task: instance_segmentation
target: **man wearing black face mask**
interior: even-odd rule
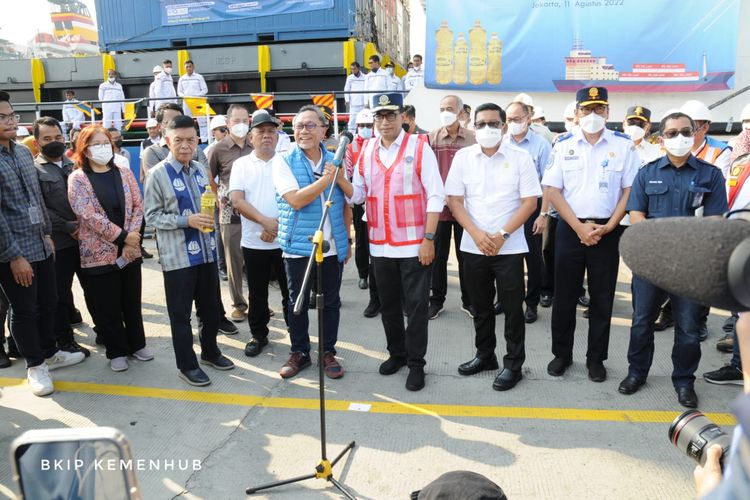
[[[42,152],[35,158],[35,165],[44,202],[51,222],[52,230],[51,236],[56,250],[54,263],[56,276],[58,301],[55,309],[54,322],[54,330],[58,349],[68,352],[81,352],[87,357],[91,353],[76,342],[71,326],[71,314],[75,309],[72,289],[73,275],[80,270],[79,246],[77,241],[78,225],[76,216],[71,209],[67,194],[67,180],[74,167],[72,161],[64,154],[65,150],[64,138],[61,126],[55,118],[43,117],[35,121],[33,127],[33,134]]]
[[[128,166],[131,162],[131,156],[128,150],[122,148],[123,142],[122,134],[119,129],[114,128],[110,128],[109,131],[112,136],[112,138],[115,147],[114,152],[116,155],[120,155],[124,157],[128,160]]]

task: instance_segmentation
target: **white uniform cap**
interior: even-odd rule
[[[743,107],[741,115],[741,121],[750,120],[750,102]]]
[[[545,114],[544,109],[541,107],[535,107],[534,110],[533,117],[532,115],[532,120],[541,119],[546,117]]]
[[[712,116],[710,111],[706,105],[700,101],[696,100],[688,100],[680,109],[680,111],[686,114],[690,117],[695,121],[712,121]]]
[[[525,93],[520,93],[514,98],[512,102],[519,102],[524,104],[528,106],[533,106],[533,101],[532,97]]]
[[[149,118],[146,123],[146,128],[152,128],[157,126],[158,124],[157,120],[154,118]]]
[[[19,126],[17,130],[17,137],[26,137],[30,135],[28,130],[27,128],[23,126]]]
[[[372,124],[374,121],[372,111],[368,109],[363,109],[357,113],[356,120],[356,124]]]
[[[575,118],[575,113],[577,104],[576,101],[571,101],[565,108],[563,116],[564,120],[570,118]]]
[[[211,119],[209,129],[213,130],[220,127],[224,127],[227,125],[226,118],[224,115],[216,115]]]
[[[152,71],[152,73],[161,73],[163,70],[161,66],[159,65],[155,65]]]

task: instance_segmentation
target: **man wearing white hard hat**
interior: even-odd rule
[[[148,134],[148,137],[141,142],[140,148],[141,154],[144,149],[150,146],[159,142],[161,138],[160,130],[160,126],[155,118],[149,118],[146,123],[145,127]]]
[[[726,143],[713,138],[707,135],[712,119],[711,112],[705,104],[696,100],[689,100],[679,110],[692,118],[696,125],[696,130],[694,134],[694,139],[693,154],[698,158],[712,164],[721,170],[726,180],[728,176],[731,159],[731,147]]]

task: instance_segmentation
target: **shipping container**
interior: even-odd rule
[[[101,50],[122,52],[165,49],[208,47],[283,42],[294,42],[340,40],[351,38],[374,43],[382,53],[388,54],[401,64],[405,64],[409,57],[408,37],[409,29],[408,0],[333,0],[333,7],[305,12],[280,14],[246,18],[172,25],[163,25],[163,13],[167,3],[157,0],[95,0]],[[181,5],[190,5],[191,1],[185,0]]]

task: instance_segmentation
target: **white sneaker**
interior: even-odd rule
[[[126,371],[129,367],[128,360],[127,362],[127,357],[121,356],[123,357],[117,357],[110,360],[110,366],[113,371],[118,372]]]
[[[81,352],[68,352],[59,350],[51,357],[46,360],[47,367],[50,371],[61,368],[77,364],[85,360],[85,355]]]
[[[37,396],[43,396],[51,394],[54,392],[53,382],[50,376],[47,364],[43,364],[33,367],[27,369],[27,381],[33,394]]]
[[[132,356],[141,361],[149,361],[154,359],[154,353],[149,347],[145,346],[132,354]]]

